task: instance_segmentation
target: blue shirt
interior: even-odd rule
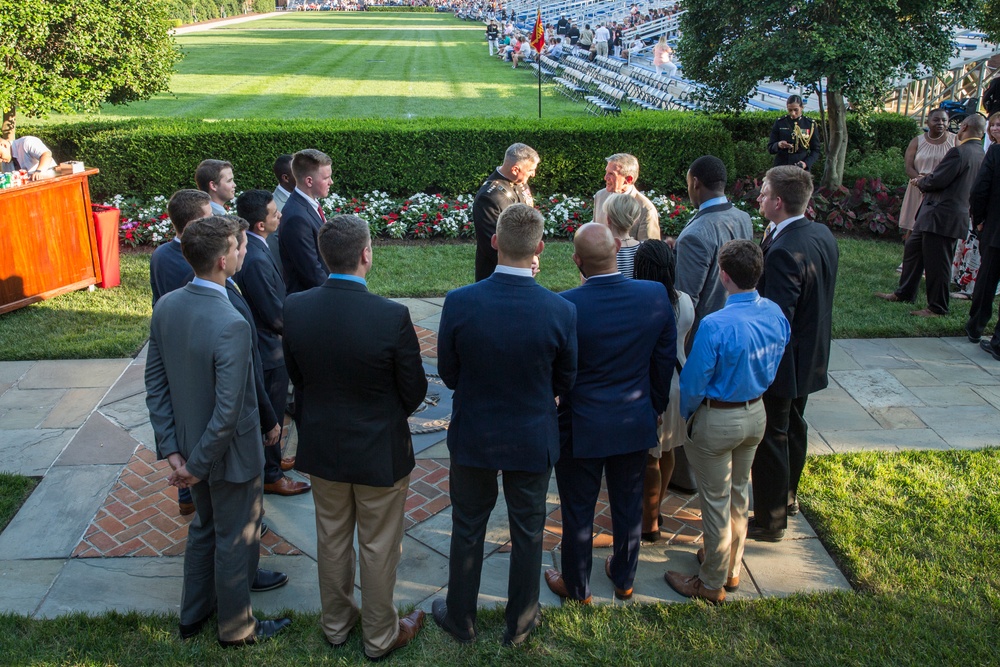
[[[358,283],[366,286],[366,282],[365,278],[358,276],[350,274],[345,274],[331,273],[327,278],[332,279],[346,280]]]
[[[191,280],[191,284],[197,285],[213,289],[225,295],[226,295],[226,288],[223,286],[211,281],[196,277]],[[231,279],[227,279],[227,281]]]
[[[703,210],[713,206],[724,204],[728,202],[727,196],[721,196],[719,197],[713,198],[705,201],[699,206],[699,210]]]
[[[706,398],[729,402],[742,402],[760,397],[774,380],[778,366],[790,337],[790,326],[779,306],[770,300],[762,297],[755,291],[730,295],[724,308],[705,317],[700,323],[689,355],[680,375],[680,411],[683,418],[688,419]]]

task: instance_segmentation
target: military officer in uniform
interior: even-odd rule
[[[538,153],[532,148],[522,143],[515,143],[506,150],[503,164],[488,177],[477,193],[473,205],[473,219],[476,236],[475,280],[478,282],[491,276],[498,263],[498,252],[492,245],[492,239],[496,231],[497,220],[501,212],[514,203],[522,203],[533,207],[533,200],[527,182],[534,174],[540,159]]]
[[[817,124],[813,120],[802,116],[803,104],[800,95],[790,95],[786,102],[787,116],[781,118],[776,121],[771,131],[768,143],[769,152],[775,155],[774,166],[793,165],[809,170],[820,155],[820,140]]]

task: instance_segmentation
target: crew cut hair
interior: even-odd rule
[[[240,226],[236,219],[229,216],[211,216],[192,221],[186,228],[181,240],[181,246],[182,254],[198,276],[210,274],[217,259],[227,254],[229,250],[229,239],[234,238],[239,244]]]
[[[331,273],[351,274],[358,268],[362,253],[371,241],[368,223],[356,215],[338,215],[330,218],[319,231],[318,244],[321,257]]]
[[[724,162],[716,156],[710,155],[706,155],[698,158],[690,165],[689,172],[692,177],[696,178],[707,188],[715,192],[724,192],[727,181],[727,171]]]
[[[172,195],[167,206],[167,212],[176,235],[181,235],[188,224],[197,219],[203,217],[205,206],[211,204],[211,198],[207,193],[200,190],[190,189],[181,189]]]
[[[813,191],[813,182],[810,172],[797,166],[791,165],[784,165],[770,168],[765,175],[765,181],[770,185],[771,195],[780,198],[784,202],[786,211],[792,215],[800,215],[804,213]]]
[[[544,220],[542,214],[534,208],[522,203],[515,203],[504,210],[498,218],[496,232],[498,249],[504,256],[513,260],[523,260],[533,257],[544,232]]]
[[[292,161],[292,173],[297,182],[308,176],[314,176],[319,169],[323,166],[332,165],[332,159],[326,154],[316,149],[303,149],[294,154]]]
[[[508,165],[513,165],[527,162],[536,163],[540,161],[539,155],[535,149],[523,143],[514,143],[506,150],[504,158],[504,163]]]

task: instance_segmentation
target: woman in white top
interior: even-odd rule
[[[642,207],[634,197],[623,193],[616,193],[608,196],[604,204],[604,210],[607,220],[607,224],[613,236],[620,241],[621,245],[617,253],[618,270],[627,278],[633,278],[633,266],[635,254],[640,245],[639,241],[630,236],[630,230],[639,220],[643,211]]]
[[[674,252],[664,241],[653,239],[643,242],[635,254],[635,278],[660,282],[666,288],[675,312],[677,336],[677,365],[671,381],[668,407],[662,416],[662,424],[659,430],[659,445],[649,450],[644,480],[642,534],[642,541],[653,542],[660,540],[661,520],[660,507],[674,468],[674,449],[685,442],[686,422],[680,416],[679,371],[686,361],[685,342],[694,320],[694,307],[690,296],[674,289],[675,268],[676,264]]]

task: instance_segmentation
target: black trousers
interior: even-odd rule
[[[804,416],[808,396],[793,399],[777,397],[766,391],[762,399],[768,420],[763,439],[758,446],[751,470],[755,524],[769,530],[784,530],[787,526],[787,507],[795,500],[807,452],[807,427]]]
[[[981,336],[992,315],[994,299],[997,287],[1000,282],[1000,248],[980,246],[981,261],[971,301],[969,318],[966,327],[968,334],[975,336]]]
[[[937,314],[947,314],[949,310],[949,291],[952,262],[955,250],[957,239],[923,231],[912,231],[904,246],[902,274],[895,295],[903,301],[914,302],[918,291],[922,273],[926,275],[927,308]]]
[[[497,470],[463,466],[452,461],[450,468],[450,490],[453,523],[450,550],[449,585],[447,596],[448,620],[458,635],[466,639],[474,637],[486,533],[489,518],[498,498]],[[552,469],[541,473],[502,471],[502,479],[512,545],[508,583],[508,600],[505,613],[508,637],[524,636],[536,626],[539,615],[539,597],[546,498]]]
[[[278,420],[279,425],[283,425],[288,389],[289,378],[286,366],[282,365],[276,368],[264,371],[264,381],[267,394]],[[264,447],[265,460],[264,469],[264,483],[272,483],[280,479],[284,475],[280,469],[281,453],[280,439],[278,444]]]

